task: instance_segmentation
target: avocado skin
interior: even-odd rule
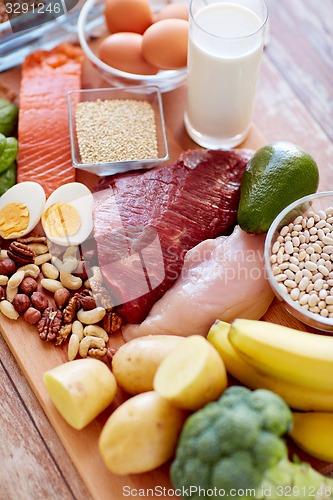
[[[319,184],[319,172],[317,164],[311,156],[298,146],[292,143],[284,141],[277,141],[263,147],[256,152],[247,164],[241,183],[240,200],[238,212],[238,225],[245,231],[258,234],[267,232],[274,219],[286,206],[302,197],[316,192]]]

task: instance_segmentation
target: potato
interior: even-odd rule
[[[128,393],[134,395],[139,393],[153,390],[153,381],[155,373],[162,360],[170,350],[184,340],[184,337],[171,335],[150,335],[136,338],[121,346],[114,355],[112,361],[112,370],[116,378],[118,384]]]
[[[177,445],[178,437],[186,417],[187,413],[175,407],[161,397],[154,391],[149,391],[132,397],[125,402],[112,413],[105,425],[99,438],[99,449],[106,466],[114,474],[123,475],[151,471],[166,462],[173,455]]]
[[[190,410],[196,410],[205,405],[205,404],[218,398],[227,386],[227,376],[224,364],[216,349],[203,337],[198,335],[194,335],[185,339],[168,354],[163,360],[157,370],[154,379],[154,390],[166,399],[178,407]]]
[[[43,379],[50,398],[57,409],[67,423],[79,431],[88,424],[112,402],[116,394],[117,388],[117,384],[114,376],[110,370],[102,361],[91,358],[85,358],[67,362],[44,373]]]

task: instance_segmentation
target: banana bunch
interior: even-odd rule
[[[217,350],[222,358],[229,373],[242,384],[252,389],[263,388],[270,390],[281,396],[290,407],[307,413],[295,412],[293,429],[290,435],[300,447],[315,457],[322,460],[333,461],[333,337],[298,331],[278,325],[260,321],[237,319],[231,325],[218,320],[210,329],[207,338]]]

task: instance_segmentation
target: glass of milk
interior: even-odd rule
[[[189,20],[188,75],[188,88],[187,109],[185,115],[185,127],[191,138],[202,147],[213,149],[224,149],[231,148],[241,143],[246,137],[250,129],[256,89],[264,43],[265,31],[268,15],[267,8],[264,0],[191,0]]]

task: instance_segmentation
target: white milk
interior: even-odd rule
[[[213,148],[233,147],[241,142],[249,131],[264,40],[263,21],[255,13],[243,6],[229,3],[215,3],[205,6],[195,14],[190,23],[190,28],[188,62],[188,102],[185,123],[189,135],[202,146]]]

